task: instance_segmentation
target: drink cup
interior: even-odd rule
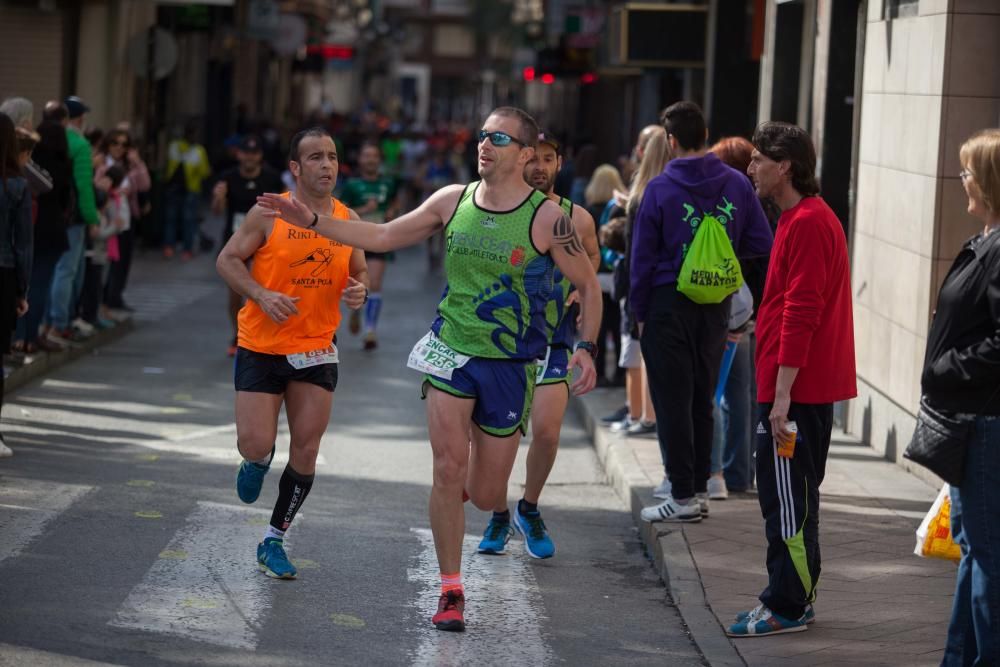
[[[777,455],[786,458],[793,458],[797,438],[797,424],[793,420],[787,423],[786,428],[791,434],[787,436],[783,434],[774,437],[777,448]]]

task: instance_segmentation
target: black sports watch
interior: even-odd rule
[[[313,229],[317,224],[319,220],[318,214],[314,212],[314,217],[312,221],[307,227],[307,229]]]
[[[582,349],[586,351],[590,354],[592,358],[596,358],[598,350],[595,342],[583,340],[576,343],[574,347],[574,351]]]

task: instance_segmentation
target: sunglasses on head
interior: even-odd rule
[[[478,136],[479,143],[483,142],[488,138],[495,147],[504,147],[509,145],[513,142],[523,147],[528,145],[506,133],[498,131],[490,132],[484,130],[480,130]]]

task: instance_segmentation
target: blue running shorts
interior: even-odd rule
[[[425,374],[421,395],[426,398],[428,385],[456,397],[476,400],[472,417],[477,426],[486,433],[498,437],[508,437],[520,429],[522,434],[527,432],[537,370],[536,362],[473,357],[463,366],[454,370],[450,380]]]
[[[539,362],[536,379],[536,385],[540,386],[564,383],[568,386],[571,382],[572,374],[568,366],[571,356],[570,350],[562,346],[549,346],[547,350],[547,355],[545,359]]]

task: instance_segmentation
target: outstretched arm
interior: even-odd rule
[[[452,185],[437,191],[415,210],[384,224],[342,219],[323,215],[317,217],[313,227],[314,212],[293,197],[286,198],[270,193],[258,197],[258,203],[269,217],[279,217],[296,226],[313,229],[321,235],[354,247],[376,252],[386,252],[415,244],[429,237],[444,226],[456,207],[464,186]]]

